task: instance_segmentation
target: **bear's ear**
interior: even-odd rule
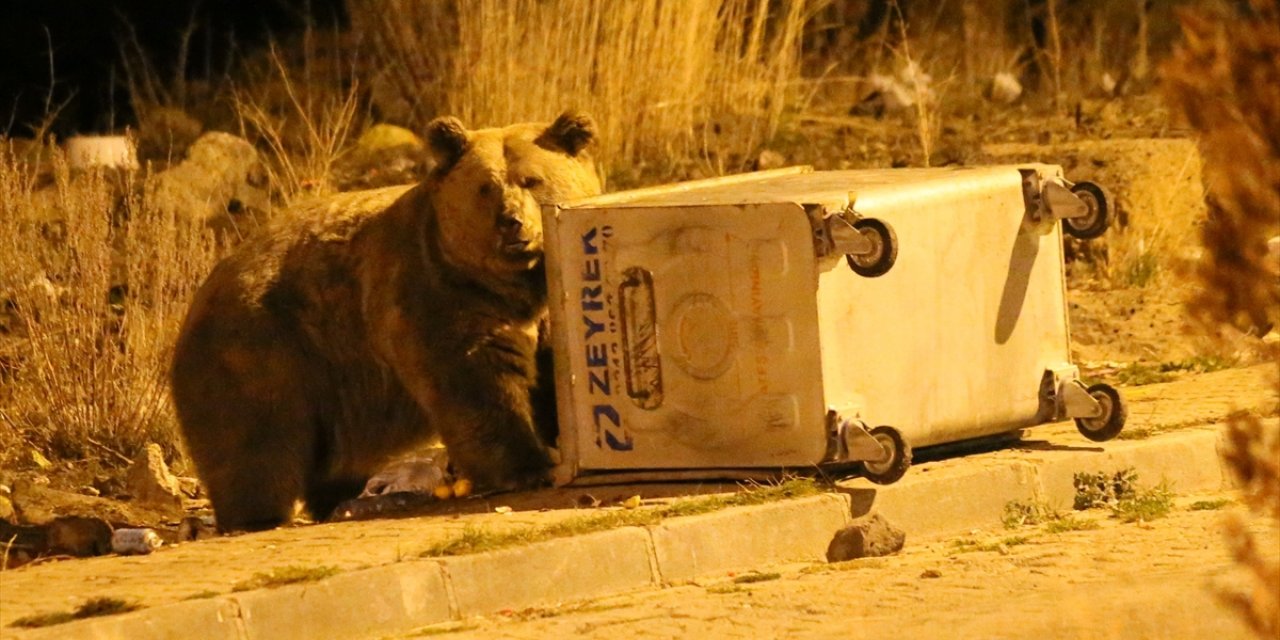
[[[561,150],[572,156],[576,156],[596,138],[596,125],[591,116],[578,112],[566,111],[555,120],[535,141],[538,145],[548,149]]]
[[[467,150],[469,144],[466,128],[457,118],[450,116],[444,116],[433,120],[426,126],[426,139],[436,162],[435,171],[443,173],[451,169]]]

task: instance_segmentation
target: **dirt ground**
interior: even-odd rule
[[[1218,600],[1217,593],[1245,588],[1245,575],[1233,565],[1223,543],[1222,522],[1237,510],[1230,494],[1183,496],[1171,516],[1150,522],[1122,523],[1100,511],[1082,512],[1098,529],[1050,533],[1040,526],[974,531],[962,537],[909,544],[899,555],[837,564],[779,567],[672,588],[610,598],[553,609],[514,611],[458,624],[429,627],[404,637],[442,636],[452,638],[739,638],[1089,638],[1213,638],[1220,640],[1251,637],[1244,625]],[[1227,500],[1223,509],[1191,510],[1191,504],[1214,505]]]

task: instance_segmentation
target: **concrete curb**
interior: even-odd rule
[[[834,532],[873,508],[914,537],[938,536],[997,523],[1008,500],[1042,499],[1069,508],[1073,494],[1072,475],[1080,471],[1111,471],[1135,466],[1144,485],[1168,480],[1180,494],[1221,490],[1227,485],[1219,457],[1221,437],[1216,430],[1197,429],[1099,446],[1050,446],[1042,450],[1007,451],[922,465],[896,484],[880,488],[861,479],[842,484],[842,492],[673,519],[648,527],[628,527],[469,556],[413,560],[340,574],[314,583],[218,596],[14,634],[14,629],[4,629],[4,636],[23,638],[158,639],[223,638],[239,640],[274,638],[364,638],[404,633],[422,626],[505,610],[554,605],[786,562],[823,561]]]

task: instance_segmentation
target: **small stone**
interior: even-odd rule
[[[126,472],[126,490],[138,503],[162,507],[182,508],[182,493],[179,481],[170,471],[164,460],[161,448],[155,444],[149,444],[142,453],[134,461]]]
[[[942,577],[942,573],[935,569],[927,569],[920,574],[920,578],[925,579],[934,579]]]
[[[990,97],[994,101],[1003,104],[1011,104],[1017,100],[1023,94],[1023,88],[1021,84],[1012,73],[1006,72],[1001,72],[996,74],[993,78],[989,89]]]
[[[182,542],[193,541],[217,536],[216,523],[211,516],[189,516],[182,519],[177,528],[177,541]]]
[[[905,532],[890,523],[877,512],[857,519],[851,524],[837,532],[828,547],[827,558],[829,562],[838,562],[860,558],[890,555],[901,550],[905,542]]]
[[[760,152],[755,161],[755,170],[760,171],[764,171],[784,167],[787,163],[786,157],[777,151],[767,149]]]
[[[182,493],[188,497],[193,498],[199,498],[201,495],[201,488],[196,478],[181,476],[177,477]]]

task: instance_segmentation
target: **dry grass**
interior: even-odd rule
[[[95,459],[122,464],[149,442],[160,443],[172,455],[177,449],[168,397],[167,372],[172,342],[195,287],[212,266],[215,252],[209,233],[195,223],[160,214],[144,200],[136,180],[128,175],[96,171],[74,175],[59,152],[52,156],[52,184],[42,185],[48,177],[7,150],[0,150],[0,301],[6,310],[6,327],[0,334],[0,448],[6,458],[28,457],[32,449],[51,459]]]
[[[616,510],[604,510],[546,525],[496,532],[477,527],[467,527],[460,535],[437,543],[421,553],[421,557],[443,557],[490,551],[555,539],[632,526],[648,526],[657,524],[667,518],[704,514],[732,507],[752,505],[816,495],[823,490],[813,480],[802,478],[788,478],[776,484],[746,484],[742,492],[721,496],[710,496],[680,500],[660,507]]]
[[[798,76],[801,34],[815,0],[628,0],[621,2],[562,0],[489,0],[453,1],[379,0],[352,13],[355,28],[376,43],[387,78],[412,109],[411,118],[419,125],[434,115],[451,112],[473,127],[552,118],[567,106],[585,110],[597,117],[602,144],[598,156],[609,169],[661,171],[696,160],[707,173],[741,170],[761,144],[774,134],[790,100],[789,84]]]
[[[235,90],[233,100],[243,134],[269,152],[268,170],[270,181],[285,205],[306,197],[331,195],[337,191],[333,176],[334,164],[342,153],[355,124],[359,103],[359,84],[351,78],[345,91],[335,91],[331,82],[313,81],[314,52],[304,39],[301,68],[292,70],[273,43],[265,59],[267,79],[248,88]],[[275,96],[263,91],[264,86],[275,89]]]
[[[1206,256],[1197,274],[1204,288],[1189,310],[1214,334],[1222,324],[1246,331],[1280,322],[1280,288],[1265,245],[1268,238],[1280,233],[1280,0],[1252,0],[1245,16],[1208,12],[1186,13],[1182,24],[1186,40],[1164,68],[1166,96],[1199,134],[1212,213],[1202,235]],[[1241,413],[1227,422],[1226,462],[1239,481],[1252,516],[1280,530],[1280,427]],[[1280,637],[1280,558],[1258,540],[1242,517],[1230,520],[1229,540],[1237,561],[1254,575],[1252,592],[1224,594],[1261,638]],[[1272,356],[1280,365],[1280,347],[1272,345]],[[1272,388],[1280,396],[1279,377]]]

